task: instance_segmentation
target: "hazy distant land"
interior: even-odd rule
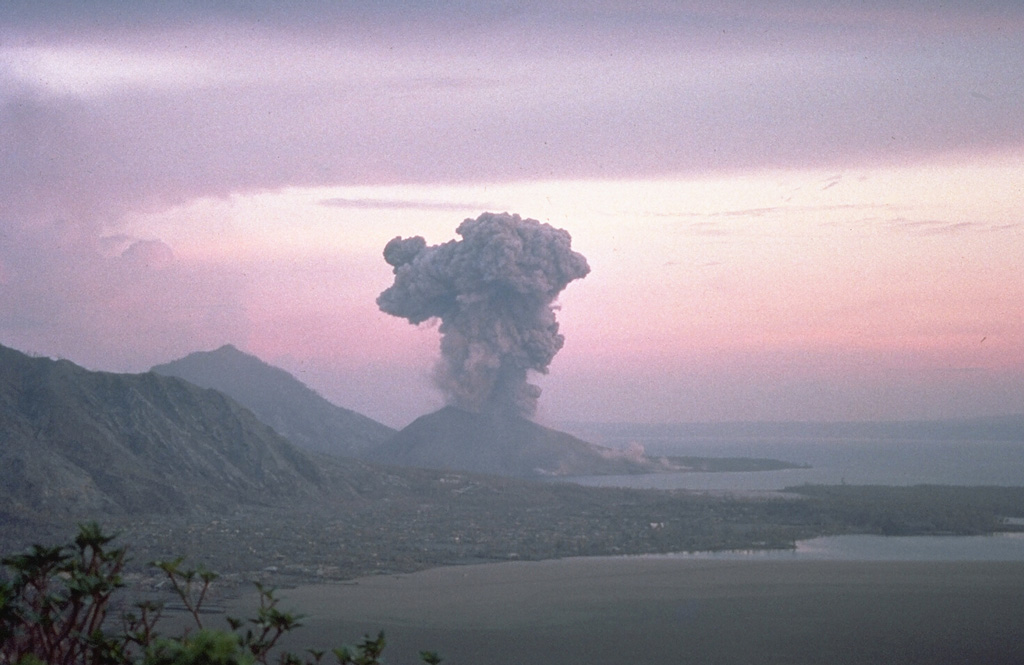
[[[308,615],[292,646],[334,646],[384,628],[395,662],[412,662],[419,648],[437,649],[449,663],[621,663],[700,662],[779,662],[792,663],[939,662],[952,652],[973,663],[1022,659],[1018,617],[1024,615],[1024,564],[797,563],[658,561],[608,556],[714,550],[793,548],[795,541],[831,534],[981,534],[1024,529],[1024,487],[806,485],[758,495],[586,487],[566,482],[381,465],[345,455],[364,454],[397,433],[333,406],[287,375],[231,348],[220,349],[212,359],[240,363],[245,372],[211,373],[250,407],[217,390],[155,373],[132,375],[89,372],[65,361],[34,358],[0,347],[0,411],[6,439],[0,451],[0,550],[5,554],[33,542],[64,542],[83,519],[98,519],[131,549],[126,579],[132,595],[173,601],[147,562],[182,555],[221,574],[210,599],[214,607],[232,608],[251,599],[251,581],[284,589],[287,606]],[[752,473],[801,465],[773,459],[669,455],[660,468]],[[539,449],[518,461],[541,459],[564,441],[560,460],[594,460],[583,439],[519,423]],[[481,421],[445,413],[422,421],[426,431],[481,430]],[[1020,435],[1016,419],[971,424],[971,430]],[[956,432],[956,426],[925,424],[914,432]],[[431,445],[445,455],[459,450],[434,436]],[[637,451],[613,449],[610,468]],[[608,425],[601,437],[618,433]]]
[[[393,658],[411,661],[416,648],[438,649],[449,663],[622,663],[665,663],[689,658],[707,662],[938,662],[955,649],[965,662],[1020,660],[1019,617],[1024,615],[1024,564],[750,563],[655,561],[600,557],[651,553],[792,548],[797,540],[832,534],[983,534],[1024,529],[1024,487],[807,485],[754,495],[589,487],[557,481],[381,465],[354,458],[398,433],[330,404],[282,373],[230,348],[218,350],[220,358],[238,362],[270,380],[213,375],[247,389],[258,415],[222,392],[156,373],[129,375],[89,372],[66,361],[32,358],[0,346],[0,414],[5,440],[0,453],[0,554],[34,543],[64,542],[82,519],[98,519],[131,549],[125,579],[132,595],[172,601],[147,562],[180,556],[221,573],[210,600],[218,608],[248,602],[252,581],[287,589],[286,602],[308,616],[294,646],[333,646],[384,627],[390,634]],[[558,463],[582,459],[580,468],[595,469],[593,447],[569,434],[519,423],[535,448],[518,461],[544,459],[555,445]],[[796,468],[801,465],[773,459],[669,456],[659,466],[723,472]],[[427,433],[466,426],[471,434],[490,422],[441,412],[425,420]],[[1019,436],[1019,418],[970,424],[970,428]],[[459,450],[433,435],[432,444],[445,455]],[[612,451],[611,469],[637,450]]]
[[[389,434],[355,414],[340,412],[286,374],[227,347],[215,355],[264,374],[247,374],[249,384],[260,381],[262,404],[273,405],[275,385],[291,410],[262,410],[265,416],[309,446],[302,449],[226,394],[155,373],[127,375],[87,371],[69,362],[34,358],[0,346],[0,409],[6,440],[0,451],[0,544],[4,552],[37,541],[53,542],[66,538],[79,520],[96,519],[120,531],[133,549],[135,580],[146,582],[145,561],[183,555],[224,573],[229,584],[257,578],[272,583],[347,579],[376,572],[406,572],[450,564],[685,551],[792,547],[795,540],[829,534],[977,534],[1019,528],[1003,519],[1024,517],[1024,487],[797,487],[781,493],[752,496],[584,487],[573,484],[452,471],[391,467],[328,453],[333,443],[353,453]],[[538,426],[523,431],[543,433],[534,443],[571,441],[570,452],[586,442]],[[441,427],[468,421],[470,433],[480,428],[479,421],[445,418]],[[715,460],[720,469],[736,470],[737,461]],[[307,426],[322,414],[333,414],[318,427]],[[740,463],[771,466],[781,462],[752,460]],[[708,460],[684,459],[682,465],[710,464]]]
[[[698,471],[758,471],[800,467],[795,463],[778,460],[708,457],[669,457],[646,458],[642,453],[630,455],[616,449],[600,446],[520,417],[498,417],[471,413],[451,407],[423,416],[398,432],[347,409],[335,406],[284,371],[228,344],[213,351],[193,353],[179,360],[153,367],[153,373],[182,378],[196,385],[222,392],[253,412],[262,421],[300,447],[310,451],[361,458],[380,463],[450,469],[519,476],[551,476]]]

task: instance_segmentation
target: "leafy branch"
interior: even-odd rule
[[[122,575],[128,549],[108,547],[115,537],[104,533],[96,523],[82,524],[72,544],[50,547],[35,544],[26,553],[0,558],[0,665],[268,665],[272,659],[283,665],[319,665],[325,652],[309,649],[304,656],[277,648],[282,637],[300,627],[303,616],[280,610],[275,590],[256,584],[260,602],[256,616],[245,620],[226,617],[230,630],[205,629],[201,616],[202,608],[217,575],[203,568],[184,568],[182,558],[153,563],[167,576],[173,590],[190,614],[195,625],[175,636],[164,637],[156,630],[164,609],[161,603],[137,602],[133,611],[121,614],[120,630],[111,630],[109,612],[113,594],[124,586]],[[356,646],[332,649],[338,665],[380,665],[385,643],[383,631],[375,638],[365,636]],[[420,652],[420,661],[431,665],[442,662],[435,652]]]

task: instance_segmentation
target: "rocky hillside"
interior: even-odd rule
[[[221,391],[249,409],[263,422],[302,448],[339,455],[361,456],[394,434],[394,430],[363,415],[332,404],[285,371],[267,364],[256,357],[245,353],[229,344],[214,351],[193,353],[179,360],[153,367],[152,371],[164,375],[180,377],[196,385]]]
[[[56,515],[64,517],[230,510],[234,505],[308,496],[323,480],[314,461],[230,398],[214,390],[200,388],[179,379],[151,373],[130,375],[86,371],[70,362],[31,357],[0,346],[0,517],[31,519]]]
[[[417,419],[374,451],[373,460],[401,466],[459,470],[510,476],[553,476],[644,473],[659,470],[659,463],[640,456],[630,457],[618,451],[594,445],[563,432],[544,427],[522,417],[488,413],[475,413],[449,406]]]

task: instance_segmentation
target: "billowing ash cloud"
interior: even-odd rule
[[[518,215],[484,213],[476,219],[467,219],[456,229],[462,239],[428,247],[423,237],[395,238],[384,247],[384,259],[394,267],[395,283],[379,295],[377,303],[381,310],[416,324],[439,317],[442,355],[435,378],[452,405],[475,411],[493,410],[532,415],[541,389],[527,382],[528,371],[544,373],[564,342],[552,306],[557,296],[571,281],[584,277],[590,269],[584,256],[572,250],[569,232]]]

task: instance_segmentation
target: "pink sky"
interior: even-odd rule
[[[727,2],[710,11],[697,3],[470,3],[447,11],[405,2],[218,5],[189,8],[143,3],[7,2],[0,18],[0,344],[105,370],[140,371],[186,354],[231,343],[291,372],[334,401],[397,427],[442,404],[428,377],[437,354],[438,331],[381,314],[373,301],[392,279],[380,251],[396,234],[446,242],[463,219],[486,211],[519,213],[568,230],[594,270],[564,291],[558,316],[567,342],[541,384],[540,420],[660,421],[913,419],[1019,413],[1024,402],[1024,95],[1024,9],[1017,3],[872,3],[841,12],[816,3],[783,0],[767,3]]]

